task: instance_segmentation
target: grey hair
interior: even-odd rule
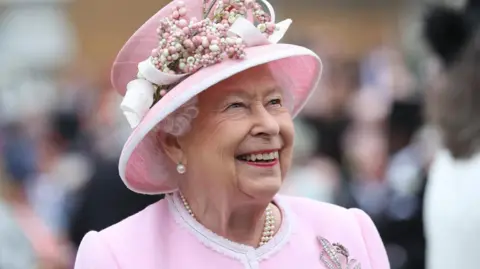
[[[163,176],[170,177],[176,177],[178,174],[175,169],[175,165],[172,165],[172,160],[175,164],[176,161],[167,157],[165,150],[162,146],[159,146],[166,135],[172,135],[176,137],[182,136],[190,130],[193,119],[197,117],[199,110],[197,105],[198,103],[198,98],[194,97],[170,114],[163,120],[150,132],[149,132],[144,140],[145,146],[152,148],[152,151],[155,155],[155,159],[158,163],[158,166],[153,166],[158,170],[151,172],[154,173],[163,174]]]
[[[159,131],[176,136],[181,136],[187,133],[191,128],[191,124],[192,120],[198,116],[199,110],[197,105],[198,103],[198,98],[194,97],[186,103],[169,115],[162,121],[158,124],[155,131]]]

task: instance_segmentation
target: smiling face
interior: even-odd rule
[[[294,131],[292,119],[289,111],[285,105],[285,97],[266,65],[248,70],[218,84],[199,95],[198,100],[199,116],[193,120],[191,131],[178,139],[179,152],[177,156],[186,166],[190,185],[194,184],[200,189],[208,191],[221,191],[233,195],[241,195],[252,198],[271,197],[280,189],[284,177],[289,168],[291,162]]]

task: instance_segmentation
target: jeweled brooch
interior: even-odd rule
[[[350,259],[348,249],[342,245],[338,243],[331,243],[326,239],[320,236],[317,238],[320,244],[322,250],[320,255],[320,259],[323,263],[328,269],[361,269],[361,265],[358,261],[354,259]]]

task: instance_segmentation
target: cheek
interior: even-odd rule
[[[204,122],[194,129],[195,133],[191,142],[192,147],[196,153],[200,158],[209,159],[218,163],[219,161],[232,160],[239,144],[243,141],[246,133],[248,133],[248,129],[240,122],[227,119],[218,119]],[[202,154],[198,154],[199,151]]]
[[[279,119],[280,130],[280,134],[284,147],[282,151],[281,156],[280,165],[281,163],[282,176],[285,176],[289,169],[290,168],[293,154],[294,129],[293,122],[289,114],[288,116],[284,116]]]
[[[290,147],[290,149],[286,149],[282,152],[280,162],[280,166],[282,178],[286,178],[285,177],[289,170],[291,166],[292,162],[292,157],[293,151]]]
[[[230,121],[226,120],[217,126],[216,132],[212,136],[211,140],[222,154],[231,161],[240,146],[249,132],[248,126],[240,121]]]
[[[282,139],[283,144],[286,150],[287,149],[292,149],[293,145],[294,137],[294,125],[290,115],[286,114],[281,116],[278,120],[280,129],[280,135]]]

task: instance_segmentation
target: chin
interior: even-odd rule
[[[253,182],[249,180],[247,182],[243,182],[240,187],[243,193],[250,197],[254,199],[269,201],[279,192],[282,185],[282,179],[274,177],[276,178],[267,178],[263,180],[259,181],[255,181]]]

